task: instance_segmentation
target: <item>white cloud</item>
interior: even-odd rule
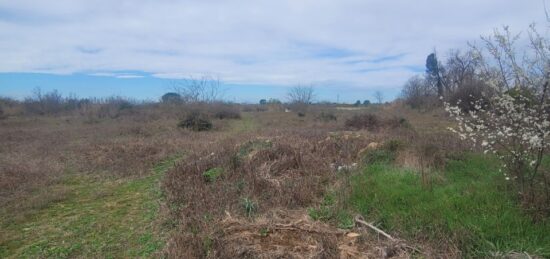
[[[529,23],[544,21],[543,3],[538,1],[496,0],[479,1],[475,0],[454,1],[402,0],[387,1],[339,0],[223,1],[219,0],[185,1],[166,0],[154,1],[68,0],[46,1],[18,0],[0,0],[0,72],[31,72],[68,73],[93,71],[120,77],[140,77],[115,71],[142,71],[164,78],[177,78],[207,74],[218,76],[229,83],[286,85],[311,82],[322,85],[346,86],[373,88],[397,88],[414,72],[411,67],[423,67],[426,55],[436,47],[440,51],[465,46],[466,41],[476,40],[480,34],[490,34],[493,28],[506,25],[517,31],[526,29]],[[399,57],[375,62],[387,56]]]

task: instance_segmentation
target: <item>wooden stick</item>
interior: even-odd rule
[[[392,241],[395,241],[395,239],[391,236],[385,232],[371,224],[366,222],[362,220],[357,217],[355,219],[356,222],[364,225],[374,230],[380,234],[381,234],[387,238]]]

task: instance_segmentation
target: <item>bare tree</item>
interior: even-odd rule
[[[445,70],[445,74],[444,76],[447,80],[446,89],[447,95],[456,91],[460,86],[467,84],[471,84],[475,80],[476,74],[476,70],[479,66],[480,61],[472,51],[467,51],[463,53],[459,50],[449,50],[449,56],[446,62]]]
[[[214,102],[219,101],[223,98],[223,93],[224,91],[221,87],[221,82],[219,78],[215,78],[210,76],[203,76],[199,78],[194,78],[186,79],[172,83],[174,91],[181,96],[181,100],[186,103],[195,103],[199,102],[210,103]]]
[[[430,106],[437,103],[437,91],[420,75],[417,75],[410,78],[404,85],[401,93],[401,97],[404,98],[407,104],[414,108],[419,108],[425,106]]]
[[[379,104],[381,104],[383,100],[384,96],[383,98],[383,93],[380,91],[376,91],[374,94],[374,98],[376,99]]]
[[[305,86],[296,86],[292,88],[291,88],[288,93],[288,98],[290,102],[296,104],[296,103],[303,104],[309,104],[313,101],[314,95],[314,90],[312,86],[307,87]]]
[[[312,86],[307,87],[299,85],[291,88],[287,94],[290,103],[293,110],[297,111],[300,116],[305,115],[309,105],[313,101],[314,95],[314,90]]]

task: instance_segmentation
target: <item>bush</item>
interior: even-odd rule
[[[119,117],[124,114],[132,113],[132,110],[134,106],[130,101],[125,99],[121,97],[110,97],[99,104],[99,108],[97,112],[97,117],[102,118],[108,118],[115,119]]]
[[[449,100],[450,103],[458,106],[461,110],[465,112],[474,111],[474,103],[478,103],[483,107],[487,106],[489,102],[488,97],[490,94],[490,88],[480,82],[478,83],[474,83],[466,84],[456,89],[456,91],[450,95]]]
[[[332,113],[325,112],[321,112],[317,117],[316,115],[316,120],[324,122],[337,121],[337,116]]]
[[[403,141],[394,139],[392,140],[390,140],[384,143],[382,147],[384,149],[392,152],[396,152],[403,149],[405,147],[405,143]]]
[[[197,112],[192,112],[192,113],[188,115],[185,119],[178,124],[178,127],[189,129],[195,131],[207,131],[212,129],[213,125],[209,119],[205,116]]]
[[[407,129],[412,127],[410,123],[404,118],[400,117],[394,117],[390,119],[382,119],[374,114],[366,113],[368,114],[363,114],[355,115],[349,119],[345,123],[345,127],[353,129],[365,129],[370,131],[374,131],[379,129],[383,127],[385,128],[392,129],[402,128]]]
[[[381,125],[381,121],[378,116],[377,116],[373,114],[368,113],[364,114],[361,114],[355,115],[351,118],[346,121],[345,124],[346,127],[356,129],[361,129],[374,130],[378,129]]]
[[[224,108],[215,112],[214,115],[215,118],[220,119],[241,119],[241,115],[239,111],[235,109],[232,109],[228,107],[229,108]]]
[[[390,128],[410,128],[412,127],[408,120],[402,117],[394,117],[390,119],[389,119],[384,122],[384,124]]]

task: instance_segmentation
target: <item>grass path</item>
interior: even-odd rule
[[[68,198],[40,210],[23,221],[16,224],[2,224],[2,230],[0,234],[0,257],[16,258],[41,257],[55,258],[74,257],[100,257],[104,258],[135,257],[151,257],[163,247],[166,229],[159,229],[158,219],[159,205],[162,198],[159,181],[167,170],[173,165],[174,159],[170,159],[156,166],[150,175],[139,179],[105,179],[101,180],[83,175],[74,175],[66,179],[62,184],[71,191]]]

